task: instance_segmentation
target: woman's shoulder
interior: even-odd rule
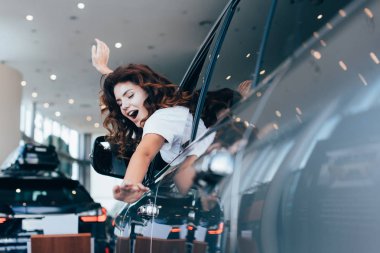
[[[185,107],[179,106],[174,106],[176,107],[171,107],[159,109],[154,112],[147,120],[145,124],[146,125],[155,124],[159,122],[163,123],[166,122],[166,124],[173,123],[177,123],[186,122],[187,119],[189,114],[189,109]]]
[[[181,115],[185,116],[189,113],[189,109],[187,107],[179,106],[173,106],[175,107],[162,108],[155,111],[151,116],[156,115],[154,116],[163,115],[172,115],[170,116],[176,115],[181,116]]]

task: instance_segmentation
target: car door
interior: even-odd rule
[[[270,237],[261,238],[261,217],[264,206],[264,200],[269,187],[269,182],[277,170],[249,170],[246,164],[256,162],[261,164],[262,168],[275,164],[279,164],[293,145],[292,141],[278,141],[278,146],[271,148],[262,144],[257,155],[250,149],[246,149],[247,145],[254,145],[263,135],[271,133],[276,137],[277,130],[280,126],[275,120],[284,117],[282,110],[271,107],[271,111],[267,110],[263,111],[272,91],[277,84],[288,73],[290,66],[289,61],[293,57],[297,57],[302,48],[307,47],[309,39],[313,37],[322,48],[327,42],[320,38],[319,30],[325,30],[332,26],[329,21],[337,15],[344,15],[340,9],[345,7],[348,2],[328,3],[322,6],[317,3],[291,1],[278,3],[277,9],[272,19],[273,25],[266,41],[266,50],[274,51],[269,53],[262,51],[262,44],[256,38],[267,32],[265,28],[269,23],[267,18],[271,13],[275,1],[263,3],[254,3],[241,0],[236,7],[236,13],[229,26],[222,46],[216,55],[215,64],[210,71],[210,64],[202,70],[200,79],[197,88],[208,84],[208,91],[216,91],[223,88],[238,89],[240,84],[248,83],[252,78],[251,86],[255,86],[255,82],[260,83],[258,88],[252,87],[245,101],[236,105],[232,110],[226,114],[213,129],[215,138],[203,157],[196,162],[194,166],[197,171],[203,172],[202,163],[207,164],[207,157],[212,155],[212,151],[226,149],[233,155],[234,173],[231,177],[218,181],[218,175],[213,175],[202,182],[194,181],[204,192],[190,191],[195,203],[191,210],[202,210],[198,212],[191,212],[191,218],[181,217],[188,222],[202,224],[197,227],[194,238],[205,240],[211,250],[217,250],[223,247],[230,247],[232,251],[240,246],[242,250],[259,251],[263,242],[270,244]],[[224,229],[224,243],[211,244],[210,236],[220,234]],[[256,122],[258,115],[264,115],[271,120],[258,126]],[[252,20],[254,11],[268,13],[254,22]],[[247,216],[253,219],[250,226],[250,230],[243,229],[245,225],[249,225],[242,218]],[[299,120],[302,110],[295,106],[295,119]],[[181,228],[185,230],[184,234],[189,234],[195,229],[191,226]],[[324,22],[317,22],[320,11],[324,13]],[[284,106],[281,95],[273,100]],[[318,54],[314,51],[310,51],[312,59],[318,58]],[[221,219],[217,225],[215,218],[216,211]],[[251,214],[243,213],[246,204]],[[245,237],[253,238],[242,246]],[[246,24],[257,24],[257,28],[251,25],[249,31]],[[203,229],[203,234],[195,235]],[[315,72],[319,68],[313,65]],[[217,209],[210,211],[210,206]],[[212,202],[207,205],[201,202]],[[160,194],[160,188],[156,191]],[[198,215],[199,219],[193,218]],[[298,90],[304,89],[300,86]],[[254,171],[260,174],[255,175]]]

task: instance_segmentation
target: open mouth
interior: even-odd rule
[[[127,115],[133,119],[135,119],[136,118],[138,114],[138,110],[133,110],[129,112],[128,113]]]

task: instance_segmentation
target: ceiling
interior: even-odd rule
[[[94,37],[103,40],[111,47],[110,67],[114,68],[120,64],[135,63],[144,63],[166,76],[174,82],[178,83],[197,50],[224,6],[228,0],[140,0],[136,1],[124,0],[109,0],[105,1],[95,0],[2,0],[0,11],[0,62],[16,69],[22,74],[26,84],[23,88],[23,103],[28,104],[36,102],[37,109],[40,113],[82,133],[104,133],[103,127],[95,128],[95,123],[101,124],[98,97],[100,76],[91,65],[91,47],[94,43]],[[114,48],[117,42],[123,43],[121,48]],[[33,15],[33,21],[26,20],[27,15]],[[85,5],[84,9],[77,8],[80,2]],[[49,79],[52,74],[56,75],[56,80]],[[61,113],[60,117],[54,116],[57,111]],[[31,96],[33,92],[39,95],[35,98]],[[49,103],[49,107],[45,108],[43,103]]]

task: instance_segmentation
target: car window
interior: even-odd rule
[[[216,63],[208,89],[208,93],[215,97],[222,98],[230,106],[251,94],[252,86],[256,86],[273,72],[282,63],[299,48],[311,37],[319,37],[318,30],[322,27],[331,25],[325,21],[332,18],[342,6],[351,1],[337,1],[320,4],[309,1],[278,1],[277,5],[272,5],[274,1],[257,1],[241,0],[237,7],[217,58]],[[197,84],[197,91],[203,86],[209,62],[205,62]],[[210,103],[206,100],[205,105],[202,109],[203,120],[210,112],[210,106],[206,106]],[[263,41],[263,37],[268,19],[271,19],[267,40]],[[274,16],[270,16],[272,8],[274,8]],[[320,43],[324,45],[324,41],[320,37]],[[234,92],[226,94],[226,89]],[[265,46],[260,50],[263,42]],[[255,83],[251,84],[253,79]]]
[[[209,92],[223,88],[229,88],[233,90],[237,89],[238,85],[244,81],[252,79],[252,73],[259,46],[260,40],[256,39],[262,35],[266,16],[264,15],[255,15],[253,14],[255,10],[264,13],[268,13],[270,6],[270,1],[256,1],[260,3],[254,5],[254,1],[244,0],[239,2],[227,32],[221,49],[217,58],[216,64],[209,87]],[[199,89],[203,85],[205,70],[203,73],[203,78],[199,81],[198,85]]]
[[[90,202],[94,202],[84,188],[79,185],[59,180],[29,180],[11,179],[0,179],[0,189],[1,203],[13,205],[30,205],[34,206],[45,205],[62,205],[81,204]]]

